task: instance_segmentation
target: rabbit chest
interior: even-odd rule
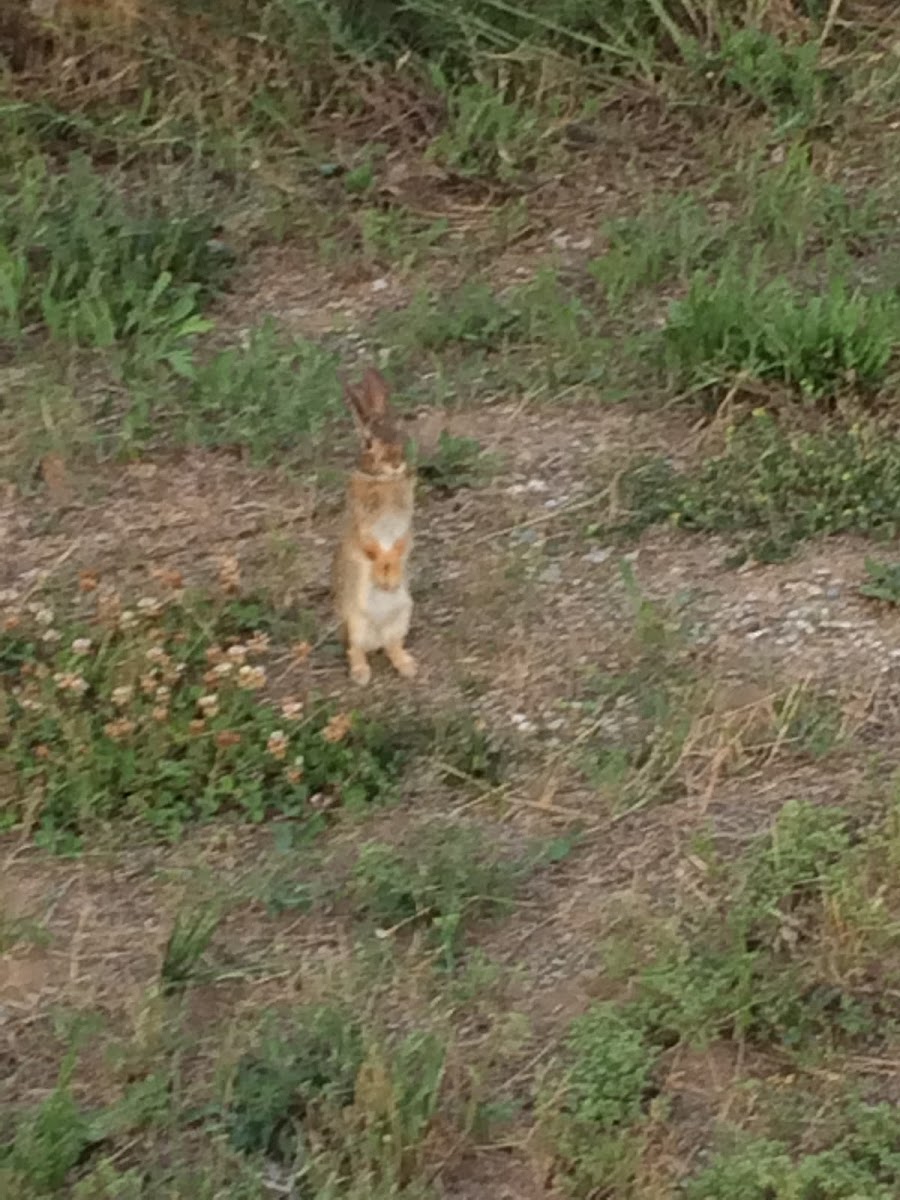
[[[378,541],[384,550],[388,550],[402,537],[409,533],[411,522],[411,513],[402,510],[398,511],[390,510],[379,515],[371,527],[371,536]]]

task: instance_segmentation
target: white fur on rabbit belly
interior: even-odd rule
[[[370,583],[366,595],[362,636],[363,649],[367,651],[379,649],[393,642],[402,641],[408,631],[412,608],[412,602],[408,589],[404,586],[394,590],[384,590]]]

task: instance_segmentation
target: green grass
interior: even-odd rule
[[[458,712],[447,711],[439,715],[434,727],[434,755],[444,776],[451,781],[467,781],[480,789],[487,787],[499,787],[507,777],[514,758],[514,747],[512,741],[504,731],[495,729],[466,711]]]
[[[712,872],[706,913],[691,909],[659,930],[656,952],[639,974],[629,1014],[659,1046],[680,1040],[702,1044],[718,1037],[777,1047],[812,1062],[839,1047],[893,1037],[897,1013],[853,983],[865,960],[876,961],[883,936],[890,936],[892,916],[879,920],[869,903],[892,854],[892,817],[861,830],[853,828],[848,813],[790,800],[781,810],[770,834],[759,839],[740,861]],[[858,932],[856,968],[844,979],[829,973],[829,938],[837,942],[854,928]]]
[[[840,1200],[852,1196],[863,1196],[886,1200],[895,1195],[900,1179],[900,1153],[893,1106],[888,1104],[858,1104],[846,1104],[845,1111],[834,1115],[843,1123],[834,1130],[831,1144],[799,1158],[794,1157],[789,1146],[774,1139],[739,1139],[733,1148],[720,1154],[688,1184],[685,1194],[691,1200],[724,1200],[725,1196],[739,1200],[788,1200]]]
[[[855,1106],[846,1116],[851,1129],[836,1137],[833,1145],[796,1161],[791,1157],[790,1148],[778,1141],[760,1139],[743,1142],[730,1152],[722,1153],[690,1182],[685,1194],[692,1200],[712,1200],[732,1196],[738,1200],[763,1200],[769,1196],[797,1196],[797,1200],[835,1200],[850,1195],[872,1196],[875,1200],[886,1200],[895,1194],[900,1176],[899,1130],[892,1104]]]
[[[191,912],[179,912],[175,921],[164,951],[160,972],[163,987],[169,992],[183,989],[193,980],[201,977],[201,962],[214,936],[222,915],[214,905],[208,905]]]
[[[180,213],[137,200],[130,202],[81,156],[73,158],[63,173],[53,170],[46,159],[35,158],[21,165],[14,177],[14,190],[3,197],[0,215],[0,292],[4,338],[19,342],[33,324],[41,325],[54,340],[101,349],[123,344],[144,361],[166,361],[194,336],[210,329],[200,310],[226,278],[232,261],[226,248],[215,239],[216,223],[211,210]]]
[[[423,831],[407,847],[376,843],[363,847],[355,868],[355,901],[360,912],[387,930],[423,927],[448,970],[457,963],[468,927],[478,919],[511,911],[519,887],[542,862],[553,861],[565,853],[568,846],[553,844],[519,856],[485,845],[480,831],[472,827],[449,827]]]
[[[449,223],[443,217],[428,222],[401,207],[384,209],[376,207],[363,207],[355,215],[359,256],[364,266],[390,270],[411,271],[437,254],[446,243]],[[322,249],[327,260],[331,258],[340,264],[345,255],[344,237],[340,235],[322,242]]]
[[[893,440],[875,425],[863,423],[847,429],[835,424],[814,432],[793,431],[759,411],[730,431],[724,452],[682,473],[675,472],[666,460],[659,459],[634,467],[623,482],[632,521],[639,527],[667,520],[686,530],[735,536],[743,552],[769,562],[787,557],[804,538],[854,532],[885,539],[894,536],[900,520],[900,461]]]
[[[441,245],[441,255],[453,254],[444,217],[424,217],[396,197],[390,178],[395,124],[373,137],[371,118],[388,95],[379,64],[407,54],[401,87],[426,97],[420,146],[442,171],[508,186],[528,171],[559,169],[560,136],[571,120],[588,126],[616,76],[644,81],[663,68],[673,85],[767,113],[779,138],[794,127],[797,139],[826,112],[836,120],[839,92],[816,35],[826,14],[815,12],[805,38],[781,39],[769,30],[746,26],[742,5],[723,3],[701,23],[691,6],[648,1],[630,10],[576,0],[551,13],[537,0],[468,0],[451,14],[429,0],[369,11],[322,0],[300,8],[278,0],[222,8],[172,0],[138,53],[126,21],[109,38],[112,81],[83,95],[52,74],[78,41],[65,23],[43,44],[39,23],[23,16],[11,28],[12,45],[48,54],[46,80],[17,80],[3,160],[8,166],[0,229],[0,282],[5,333],[18,345],[25,371],[37,381],[49,356],[71,392],[54,441],[85,448],[102,438],[102,453],[133,451],[160,437],[249,446],[260,458],[284,453],[291,438],[306,438],[335,412],[335,389],[317,349],[252,333],[248,349],[207,352],[211,302],[250,239],[304,232],[328,261],[380,270],[411,270]],[[826,390],[849,378],[876,383],[884,376],[887,312],[842,282],[823,304],[782,295],[775,283],[748,299],[727,283],[707,297],[699,281],[669,329],[669,367],[692,381],[743,370]],[[546,271],[534,283],[499,297],[477,284],[437,301],[423,293],[389,341],[408,359],[482,350],[495,358],[484,386],[499,389],[527,374],[536,393],[598,382],[611,391],[627,386],[615,346],[574,291]],[[619,304],[637,286],[687,279],[732,241],[730,229],[707,219],[705,199],[688,197],[650,207],[648,219],[612,227],[610,252],[594,269],[609,297]],[[787,240],[866,223],[855,198],[815,178],[806,146],[796,141],[782,166],[759,172],[773,183],[744,214],[746,233],[786,223]],[[735,348],[734,327],[702,334],[709,308],[746,305],[759,310],[757,330]],[[323,105],[362,122],[360,140],[329,142],[314,123]],[[363,97],[348,84],[347,63],[368,74],[373,86]],[[213,68],[205,73],[188,61],[205,41]],[[88,364],[72,356],[73,346],[100,353]],[[41,417],[31,446],[47,441]]]
[[[553,132],[529,100],[505,94],[502,83],[495,79],[466,83],[454,88],[439,70],[432,75],[440,90],[446,95],[448,111],[446,127],[430,146],[430,153],[436,162],[464,176],[496,178],[504,182],[515,179],[527,168],[533,166]]]
[[[627,1195],[641,1158],[641,1124],[654,1089],[652,1079],[658,1053],[643,1033],[616,1005],[599,1003],[571,1024],[561,1056],[564,1069],[561,1078],[548,1082],[545,1103],[547,1109],[546,1132],[572,1195],[591,1196],[600,1188]]]
[[[751,152],[725,180],[740,214],[736,232],[759,246],[775,261],[793,267],[827,247],[845,248],[851,254],[877,247],[889,223],[886,199],[877,189],[856,190],[816,165],[811,148],[801,140],[789,144],[781,162],[772,166],[761,151]]]
[[[825,399],[852,385],[864,393],[878,387],[885,379],[898,343],[898,301],[894,292],[869,292],[849,287],[845,280],[837,278],[816,294],[803,294],[782,279],[762,283],[756,271],[731,261],[714,276],[702,272],[693,277],[686,297],[672,304],[663,334],[664,353],[669,372],[679,387],[694,387],[728,383],[737,378],[784,383],[810,398]]]
[[[478,440],[470,437],[453,435],[443,430],[433,451],[416,464],[418,477],[424,480],[437,494],[446,496],[462,489],[477,487],[489,482],[495,472],[497,461],[496,457],[483,449]]]
[[[500,390],[523,386],[552,400],[559,388],[581,386],[609,373],[607,338],[594,329],[591,310],[575,291],[563,283],[555,270],[544,266],[526,283],[498,291],[478,279],[444,292],[420,291],[406,308],[389,314],[376,323],[376,333],[407,372],[418,372],[425,366],[438,366],[464,387],[469,376],[477,376],[479,389],[491,384]]]
[[[895,563],[889,563],[869,558],[865,565],[866,576],[860,587],[860,592],[867,597],[892,604],[900,603],[900,566]]]
[[[291,1162],[301,1149],[299,1123],[309,1118],[311,1110],[327,1108],[338,1110],[352,1103],[356,1081],[366,1055],[362,1029],[350,1013],[337,1008],[323,1007],[297,1013],[290,1022],[267,1030],[259,1046],[238,1063],[225,1116],[228,1138],[235,1149],[245,1154],[267,1154],[281,1161]]]
[[[484,281],[471,281],[445,293],[420,292],[408,307],[385,317],[380,324],[381,335],[405,355],[451,351],[499,351],[523,344],[550,348],[558,357],[568,359],[584,339],[589,312],[576,296],[564,286],[553,269],[541,269],[530,282],[497,293]]]
[[[575,1194],[588,1196],[603,1181],[615,1180],[616,1194],[631,1195],[644,1153],[655,1095],[654,1068],[661,1053],[674,1045],[726,1040],[778,1048],[802,1069],[833,1054],[836,1046],[869,1045],[893,1037],[896,1018],[863,988],[854,994],[854,982],[865,955],[879,956],[880,936],[890,936],[892,916],[879,921],[868,904],[893,853],[893,817],[856,829],[845,812],[789,801],[781,810],[770,834],[758,840],[737,862],[719,863],[707,847],[705,895],[674,918],[663,914],[642,939],[627,938],[609,960],[631,980],[629,999],[597,1006],[572,1024],[563,1058],[569,1069],[548,1091],[548,1137]],[[896,1169],[896,1135],[886,1107],[863,1103],[846,1090],[824,1120],[799,1123],[805,1133],[799,1148],[778,1137],[777,1106],[771,1105],[773,1141],[760,1137],[760,1122],[754,1124],[755,1136],[733,1134],[730,1149],[687,1175],[684,1194],[710,1200],[726,1196],[804,1198],[893,1193]],[[836,942],[860,932],[854,967],[845,980],[826,977],[841,955]],[[771,1109],[763,1105],[763,1127]],[[794,1097],[801,1106],[816,1101]]]
[[[690,49],[688,56],[694,69],[712,79],[725,98],[734,97],[741,103],[761,109],[774,119],[778,133],[809,125],[821,116],[826,93],[833,92],[837,76],[823,66],[821,46],[817,39],[788,41],[758,28],[731,28],[721,38],[718,46],[704,51],[698,46]]]
[[[417,1194],[405,1186],[434,1117],[442,1086],[447,1050],[438,1037],[427,1032],[375,1039],[345,1007],[321,1006],[296,1012],[288,1019],[271,1022],[258,1047],[238,1062],[223,1116],[229,1142],[240,1154],[277,1162],[298,1178],[312,1195],[330,1195],[335,1177],[344,1177],[380,1196]],[[363,1195],[355,1190],[338,1194]]]
[[[685,283],[696,269],[719,258],[725,248],[724,232],[716,228],[700,199],[690,194],[653,199],[639,216],[614,219],[603,230],[608,246],[605,254],[591,263],[589,268],[611,305],[615,307],[638,290],[672,281]]]
[[[271,319],[250,330],[242,347],[229,347],[205,361],[183,361],[180,372],[187,380],[174,382],[168,402],[151,394],[152,380],[141,388],[138,401],[144,401],[137,429],[147,437],[165,419],[181,441],[194,445],[247,447],[256,460],[301,455],[331,417],[342,410],[335,355],[309,339],[285,337]]]
[[[277,461],[302,465],[314,460],[334,419],[342,412],[335,354],[315,341],[285,335],[271,320],[249,330],[243,344],[213,351],[183,344],[163,361],[128,362],[124,383],[117,371],[86,363],[84,375],[74,366],[54,360],[42,365],[26,358],[21,374],[11,379],[9,412],[0,416],[9,432],[9,474],[27,483],[44,454],[55,451],[79,466],[159,449],[189,446],[240,451],[256,464]]]
[[[890,222],[887,200],[874,191],[856,194],[815,166],[810,149],[801,139],[789,142],[782,161],[773,164],[770,157],[758,150],[743,151],[702,187],[651,195],[635,215],[608,220],[600,231],[606,244],[605,253],[591,262],[589,269],[614,312],[627,311],[624,301],[654,297],[658,288],[686,290],[699,273],[718,270],[726,288],[739,288],[742,268],[750,266],[765,278],[783,271],[803,282],[798,268],[811,261],[818,263],[824,250],[841,255],[837,269],[848,269],[854,254],[879,248]]]
[[[171,1195],[187,1196],[193,1179],[200,1195],[213,1197],[227,1176],[230,1197],[261,1197],[260,1178],[266,1164],[297,1179],[308,1195],[423,1196],[425,1192],[408,1184],[422,1143],[427,1139],[442,1089],[447,1050],[438,1036],[428,1032],[386,1036],[361,1023],[344,1005],[308,1005],[261,1022],[254,1045],[222,1076],[220,1098],[193,1112],[183,1106],[176,1077],[152,1076],[133,1083],[117,1103],[89,1107],[73,1095],[72,1078],[77,1072],[78,1054],[69,1054],[56,1087],[45,1101],[12,1113],[8,1139],[0,1134],[0,1177],[9,1195],[22,1200],[57,1195],[71,1183],[73,1196],[152,1196],[164,1185]],[[147,1136],[171,1137],[173,1093],[176,1117],[191,1120],[206,1145],[208,1171],[177,1160],[184,1147],[170,1142],[171,1167],[142,1177],[140,1171],[117,1169],[106,1151],[114,1138],[127,1138],[138,1128]],[[334,1191],[336,1177],[354,1179],[353,1190]]]
[[[17,1121],[12,1138],[0,1151],[0,1180],[6,1175],[7,1187],[20,1186],[31,1188],[34,1195],[52,1194],[64,1185],[67,1176],[96,1139],[88,1116],[79,1106],[72,1094],[66,1076],[72,1073],[69,1063],[54,1091],[49,1098],[30,1112],[22,1114]]]
[[[397,337],[400,348],[407,351],[442,351],[448,347],[462,345],[479,349],[488,349],[502,344],[509,338],[523,336],[523,329],[519,314],[514,307],[496,296],[485,283],[469,283],[444,296],[434,296],[421,292],[408,308],[384,319],[384,335]]]

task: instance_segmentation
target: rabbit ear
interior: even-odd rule
[[[369,429],[370,424],[368,406],[366,396],[362,390],[352,385],[345,377],[341,376],[341,381],[343,385],[344,397],[352,415],[357,429],[360,434],[365,434]]]
[[[369,368],[365,373],[362,384],[362,389],[365,399],[368,417],[386,417],[388,410],[389,387],[381,374],[375,368]]]
[[[345,399],[351,411],[358,433],[364,438],[370,438],[379,428],[383,432],[392,426],[389,404],[389,389],[387,383],[378,371],[370,367],[366,372],[360,386],[355,386],[342,376]]]

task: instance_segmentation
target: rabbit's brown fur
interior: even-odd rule
[[[407,565],[412,543],[412,525],[415,479],[405,460],[404,448],[389,411],[386,384],[376,372],[369,371],[361,389],[345,388],[363,443],[357,467],[347,484],[344,530],[333,561],[333,585],[336,609],[346,647],[351,676],[356,683],[367,684],[371,675],[367,654],[383,648],[396,670],[406,678],[416,674],[416,662],[404,647],[413,608],[407,580]]]

